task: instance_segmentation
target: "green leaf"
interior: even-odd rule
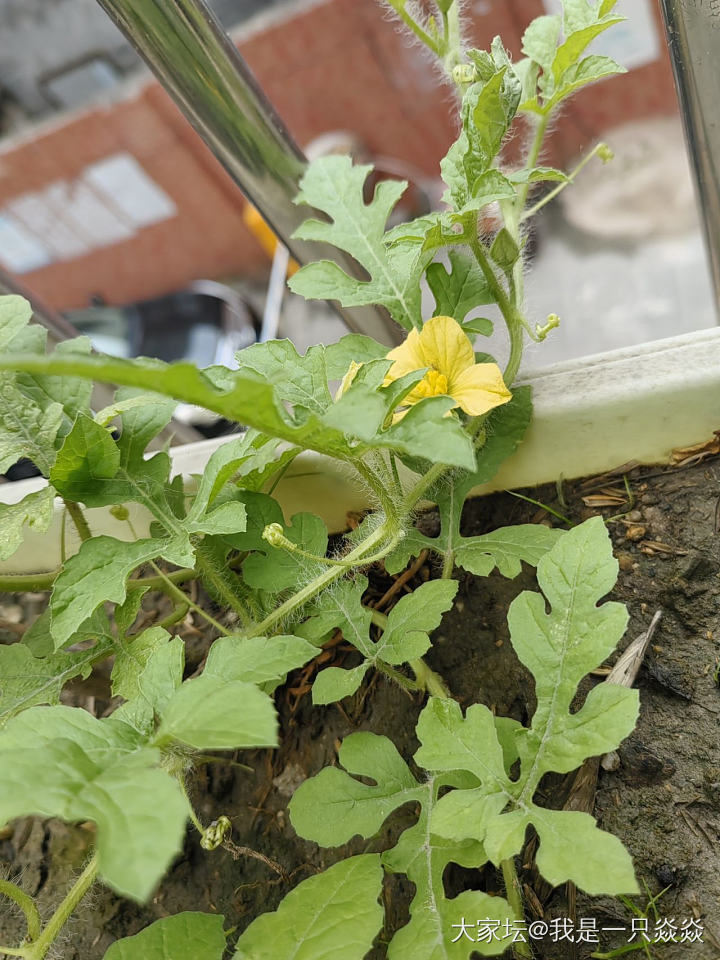
[[[476,307],[494,302],[493,296],[481,271],[473,260],[456,250],[449,251],[450,271],[440,262],[430,264],[426,272],[427,280],[435,299],[433,315],[454,317],[460,323]],[[493,331],[491,325],[487,336]]]
[[[17,295],[0,296],[0,342],[8,346],[16,335],[27,326],[32,317],[32,308],[28,300]]]
[[[533,769],[537,781],[547,771],[568,772],[589,756],[613,749],[633,729],[637,716],[637,692],[620,687],[609,693],[625,706],[605,711],[601,719],[594,713],[594,697],[588,697],[582,708],[571,715],[570,708],[581,678],[601,664],[615,648],[627,627],[628,613],[622,604],[610,601],[598,607],[598,600],[612,588],[617,577],[618,565],[613,555],[604,521],[598,516],[567,532],[538,564],[538,583],[551,608],[550,614],[545,613],[546,600],[538,593],[523,592],[511,605],[508,616],[513,646],[522,663],[533,673],[538,704],[527,739],[517,741],[522,759],[534,750]]]
[[[46,532],[52,521],[53,515],[55,493],[52,487],[48,486],[24,497],[21,501],[14,503],[0,503],[0,561],[6,560],[14,554],[23,541],[23,527],[26,526],[40,534]]]
[[[162,549],[157,540],[147,539],[130,542],[120,541],[108,536],[93,537],[82,544],[78,553],[68,559],[62,571],[55,581],[51,598],[52,622],[51,631],[58,649],[70,642],[75,632],[100,605],[107,601],[123,603],[126,596],[126,582],[131,573],[140,565],[158,556]]]
[[[563,534],[563,531],[549,528],[539,524],[524,524],[520,525],[504,527],[490,533],[470,538],[460,537],[455,550],[457,564],[477,576],[487,576],[496,566],[500,574],[511,579],[517,576],[521,570],[521,561],[536,566]]]
[[[507,229],[504,226],[497,234],[490,248],[490,256],[507,275],[511,274],[514,266],[520,255],[520,250],[515,240]]]
[[[333,380],[342,379],[353,360],[357,363],[367,363],[373,360],[385,358],[388,351],[387,347],[370,337],[358,334],[348,334],[335,343],[325,346],[325,363],[328,379]]]
[[[524,168],[507,174],[509,180],[514,183],[533,183],[550,181],[555,182],[569,182],[569,177],[563,172],[555,168],[543,166],[539,166],[531,169]]]
[[[301,637],[289,635],[282,636],[242,638],[234,636],[222,637],[213,642],[202,675],[259,684],[282,682],[290,671],[299,668],[318,655],[317,647]]]
[[[155,921],[136,935],[124,938],[113,943],[104,956],[103,960],[186,960],[222,960],[226,946],[226,936],[223,929],[224,917],[196,912],[184,912]]]
[[[120,696],[128,700],[134,699],[140,695],[141,691],[140,679],[154,652],[167,644],[171,634],[161,627],[155,626],[143,631],[129,641],[123,638],[118,641],[116,654],[111,676],[111,688],[113,696]]]
[[[105,505],[106,496],[97,497],[98,486],[102,490],[102,482],[114,478],[120,466],[120,452],[116,443],[108,430],[87,415],[80,415],[65,439],[50,474],[50,479],[60,494],[72,501],[85,503],[90,506]],[[120,494],[118,500],[127,499]],[[113,492],[112,499],[117,499]]]
[[[368,732],[359,732],[346,737],[339,750],[338,759],[348,773],[336,767],[326,767],[316,776],[304,782],[295,792],[289,804],[289,811],[294,829],[301,837],[332,847],[343,845],[356,835],[367,839],[375,835],[392,811],[410,801],[420,801],[423,797],[423,788],[416,780],[390,739]],[[377,783],[371,787],[347,774],[371,778]]]
[[[358,666],[350,669],[344,669],[333,667],[328,667],[319,673],[312,686],[312,701],[314,705],[326,705],[343,699],[354,694],[360,686],[370,666],[369,662],[365,661]]]
[[[418,587],[410,594],[403,597],[392,609],[388,617],[387,625],[373,652],[375,658],[394,665],[402,664],[423,655],[430,646],[429,634],[439,626],[444,613],[450,609],[458,589],[458,581],[443,579],[428,582]]]
[[[623,21],[625,17],[606,17],[601,20],[572,31],[567,36],[563,43],[559,46],[552,65],[553,77],[557,85],[566,72],[577,64],[580,57],[590,43],[598,36],[610,27]]]
[[[453,408],[454,401],[450,397],[438,396],[428,398],[411,407],[399,421],[391,426],[385,433],[393,449],[401,453],[427,458],[430,451],[433,461],[472,470],[476,462],[472,442],[460,422],[453,416],[446,416],[447,412]]]
[[[567,773],[588,758],[615,749],[634,727],[638,710],[637,691],[603,684],[593,689],[579,709],[572,710],[580,681],[612,652],[626,628],[627,612],[620,603],[598,603],[613,586],[618,571],[603,519],[594,518],[564,534],[538,564],[538,582],[544,594],[523,592],[511,605],[508,617],[512,643],[519,658],[534,676],[537,705],[530,727],[498,727],[490,711],[480,703],[469,708],[464,718],[456,702],[430,700],[417,725],[421,747],[415,756],[418,763],[433,771],[468,771],[479,784],[442,797],[431,824],[433,831],[451,840],[464,833],[463,824],[472,824],[472,836],[481,841],[494,864],[520,853],[528,825],[534,825],[541,843],[536,864],[547,880],[554,884],[570,881],[591,894],[633,893],[637,888],[630,858],[618,840],[600,831],[589,815],[536,807],[532,799],[543,776],[549,772]],[[506,764],[516,751],[521,765],[518,777],[510,781]],[[512,735],[515,751],[509,752],[499,741]]]
[[[438,626],[444,613],[450,608],[458,586],[454,580],[437,580],[422,585],[411,594],[401,599],[391,611],[381,638],[375,642],[370,635],[372,612],[361,604],[361,598],[367,587],[367,579],[359,575],[354,582],[347,580],[340,582],[332,592],[322,595],[309,610],[310,618],[297,628],[298,632],[317,644],[333,629],[340,629],[345,640],[353,645],[363,657],[363,663],[350,670],[327,668],[320,672],[313,685],[313,702],[327,704],[356,692],[369,668],[381,664],[400,665],[422,656],[432,645],[428,635]]]
[[[117,443],[106,428],[89,416],[79,415],[59,450],[51,475],[52,482],[63,496],[91,507],[97,507],[137,500],[147,506],[172,534],[179,531],[166,497],[166,486],[169,477],[170,463],[167,453],[161,452],[145,460],[144,454],[148,443],[169,420],[174,404],[166,399],[155,396],[138,396],[135,390],[118,390],[117,397],[143,401],[124,410],[121,417],[122,435]]]
[[[88,677],[95,662],[113,651],[113,638],[105,638],[93,647],[78,652],[54,654],[46,657],[35,657],[24,643],[0,646],[0,727],[8,720],[29,707],[41,704],[57,704],[64,685],[70,680],[78,676],[84,679]]]
[[[174,637],[167,642],[157,645],[150,653],[136,680],[136,693],[134,699],[142,704],[150,718],[162,715],[182,683],[185,659],[185,650],[184,643],[180,637]]]
[[[290,541],[308,553],[323,557],[327,550],[328,535],[326,526],[320,518],[308,513],[296,514],[286,527],[281,507],[274,499],[264,494],[242,491],[238,496],[247,511],[247,527],[245,531],[226,536],[227,541],[238,551],[251,553],[243,563],[243,576],[246,583],[254,589],[260,589],[272,594],[295,588],[306,576],[308,560],[281,548],[273,546],[262,538],[262,533],[266,526],[277,523],[283,526],[285,535]]]
[[[214,674],[185,681],[172,697],[163,711],[155,742],[160,745],[174,740],[198,749],[229,749],[259,747],[273,747],[277,745],[277,719],[271,699],[254,684],[220,678]]]
[[[28,458],[40,469],[44,476],[48,476],[55,456],[55,440],[63,418],[63,407],[58,403],[54,403],[43,409],[21,391],[17,384],[15,375],[5,373],[0,382],[0,473],[4,473],[20,459]]]
[[[409,923],[396,933],[388,949],[388,956],[398,960],[410,956],[415,960],[468,960],[477,945],[466,940],[464,945],[452,944],[448,932],[461,916],[477,909],[477,915],[503,921],[511,917],[509,905],[500,897],[492,898],[478,891],[467,891],[454,901],[446,898],[442,875],[450,861],[468,867],[480,867],[486,860],[482,846],[473,840],[450,843],[431,836],[428,825],[441,788],[448,785],[453,779],[432,778],[419,784],[389,739],[370,733],[355,733],[343,740],[338,759],[348,773],[334,767],[327,767],[296,790],[289,807],[292,823],[299,835],[325,845],[336,846],[346,843],[356,834],[368,839],[377,833],[390,813],[408,803],[420,804],[420,816],[417,823],[402,833],[396,846],[383,853],[383,863],[389,871],[406,873],[416,887]],[[489,953],[501,953],[505,945],[496,942],[487,949]],[[353,777],[372,779],[374,786],[361,782]]]
[[[329,243],[350,254],[369,274],[370,280],[358,280],[348,275],[335,263],[325,260],[309,264],[299,270],[288,282],[292,290],[309,299],[335,299],[345,306],[380,304],[386,307],[395,321],[407,329],[421,325],[419,280],[428,258],[423,258],[415,245],[400,244],[389,248],[383,242],[386,221],[408,184],[400,181],[378,182],[371,203],[364,203],[364,183],[372,168],[368,165],[353,165],[349,157],[327,156],[317,159],[306,169],[296,203],[306,204],[326,214],[331,221],[307,220],[294,234],[296,238]]]
[[[410,415],[401,422],[384,429],[393,395],[378,383],[370,388],[366,380],[359,379],[357,387],[353,382],[341,402],[331,404],[323,415],[299,416],[287,410],[274,386],[251,371],[211,368],[201,371],[187,362],[169,365],[145,359],[131,361],[98,357],[36,356],[26,354],[0,357],[0,368],[88,377],[161,392],[182,401],[201,406],[229,419],[244,423],[270,436],[341,459],[356,458],[371,449],[394,449],[450,465],[469,466],[475,460],[467,437],[454,417],[443,418],[448,400],[440,397],[429,398],[416,405],[414,410],[424,410],[414,416],[428,421],[428,433],[416,439],[404,424]],[[162,513],[158,517],[165,524],[173,524],[172,511],[163,510],[158,488],[167,481],[168,457],[162,452],[145,462],[140,475],[153,484],[147,506]],[[186,540],[177,539],[174,553],[165,553],[168,559],[182,565],[193,560]],[[124,455],[134,463],[139,462],[136,444],[124,440],[125,432],[120,440],[122,473]],[[102,491],[88,491],[87,496],[109,495],[108,504],[123,498],[114,487],[111,493],[104,483]],[[136,485],[137,477],[133,474],[123,478]],[[441,439],[436,458],[434,438]],[[125,500],[135,495],[126,491]],[[363,403],[355,402],[361,394]],[[128,417],[136,411],[125,411]]]
[[[366,854],[345,859],[320,874],[304,880],[285,897],[276,912],[262,915],[253,921],[238,940],[234,960],[338,960],[363,960],[372,946],[373,942],[383,923],[383,911],[378,902],[382,887],[382,869],[378,854]]]
[[[529,24],[523,36],[522,43],[522,52],[535,63],[541,67],[545,76],[551,75],[553,62],[555,58],[562,27],[561,17],[553,14],[536,18]]]
[[[303,411],[322,414],[333,401],[329,390],[324,346],[311,346],[304,356],[300,356],[292,342],[286,339],[255,344],[238,352],[236,356],[241,369],[252,371],[275,386],[284,400]]]
[[[188,807],[177,782],[158,767],[159,752],[146,748],[138,732],[114,719],[100,721],[81,709],[57,706],[31,708],[9,721],[0,735],[0,754],[4,772],[0,787],[0,823],[25,815],[56,817],[72,822],[89,819],[96,822],[100,877],[119,894],[141,901],[147,900],[168,866],[181,847]]]
[[[491,169],[505,136],[509,129],[519,104],[521,91],[520,83],[510,65],[501,65],[487,81],[471,84],[464,96],[461,111],[462,131],[441,163],[441,175],[448,188],[443,199],[458,212],[476,209],[493,199],[501,199],[493,191],[508,197],[515,196],[514,188],[499,172]],[[472,202],[477,193],[478,198],[485,196],[482,201]]]
[[[562,76],[558,85],[558,89],[552,100],[553,106],[563,100],[582,87],[607,77],[624,73],[627,71],[610,57],[591,55],[582,60],[575,66],[569,68]]]

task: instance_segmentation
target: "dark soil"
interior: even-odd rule
[[[676,469],[640,468],[628,474],[633,501],[628,503],[622,475],[564,485],[562,499],[554,486],[531,491],[532,497],[577,522],[597,512],[614,519],[609,526],[622,571],[613,598],[626,602],[632,619],[624,644],[645,631],[655,610],[663,609],[662,620],[638,678],[642,706],[638,727],[619,749],[619,764],[613,772],[600,771],[593,812],[603,828],[619,836],[631,851],[639,880],[649,891],[634,900],[639,909],[664,888],[657,905],[662,917],[699,920],[705,927],[704,942],[653,946],[658,960],[719,960],[720,944],[720,690],[713,676],[720,651],[720,536],[718,529],[720,458]],[[188,833],[184,851],[149,905],[137,906],[97,886],[68,929],[56,955],[64,960],[99,960],[114,939],[135,933],[154,919],[187,909],[224,913],[227,927],[243,927],[260,913],[275,908],[290,886],[348,854],[387,847],[390,835],[413,820],[410,808],[403,808],[371,845],[359,840],[345,849],[327,851],[295,837],[286,807],[296,785],[336,760],[337,742],[356,729],[389,735],[408,759],[415,750],[414,728],[422,703],[376,675],[355,696],[329,708],[313,707],[306,692],[307,673],[293,676],[276,697],[284,735],[279,750],[243,754],[239,759],[253,768],[252,773],[228,764],[226,756],[199,768],[191,786],[198,813],[206,823],[225,813],[233,820],[233,843],[254,849],[280,864],[291,880],[278,876],[262,861],[221,849],[209,853],[201,850],[196,833]],[[505,625],[508,605],[520,590],[534,587],[534,572],[528,568],[512,582],[495,574],[484,580],[462,574],[458,602],[437,632],[428,659],[464,706],[479,701],[524,722],[533,709],[533,682],[516,661]],[[59,900],[92,843],[92,827],[26,819],[0,832],[0,859],[47,908]],[[611,950],[627,943],[632,912],[620,899],[591,899],[564,888],[549,892],[533,872],[529,847],[523,859],[529,919],[562,917],[594,918],[599,928],[623,928],[600,933],[600,945],[536,942],[537,954],[547,960],[582,960],[594,950]],[[547,512],[507,493],[469,502],[465,514],[465,532],[471,536],[512,522],[561,522]],[[406,919],[412,884],[393,876],[387,883],[387,924],[371,957],[378,960],[386,955],[382,944]],[[467,881],[501,893],[502,883],[492,870],[479,875],[449,870],[448,891],[454,893]],[[546,805],[563,806],[573,775],[543,784]],[[0,914],[3,941],[20,934],[21,925],[12,913]],[[380,571],[372,579],[370,600],[377,601],[394,582]],[[106,679],[98,678],[91,696],[99,714],[107,707]],[[352,664],[353,654],[339,644],[326,656]],[[426,564],[417,570],[410,587],[435,574]],[[419,521],[431,531],[436,519],[431,512]]]

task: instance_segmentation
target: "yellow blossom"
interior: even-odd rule
[[[427,321],[420,330],[413,329],[403,343],[386,354],[393,362],[386,376],[386,385],[418,369],[428,368],[425,376],[403,400],[403,406],[410,406],[427,397],[442,395],[450,396],[463,411],[472,416],[479,416],[511,400],[511,394],[504,383],[501,371],[496,363],[476,363],[472,345],[458,322],[451,317],[439,316]]]

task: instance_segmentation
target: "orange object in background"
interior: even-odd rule
[[[254,205],[248,201],[245,205],[243,212],[243,221],[270,259],[273,259],[279,242],[276,235]],[[290,259],[288,264],[287,275],[291,276],[299,269],[299,265],[294,259]]]

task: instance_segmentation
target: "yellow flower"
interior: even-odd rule
[[[428,368],[424,377],[403,400],[403,406],[410,406],[427,397],[442,395],[450,396],[463,411],[472,416],[479,416],[509,401],[512,395],[506,387],[499,367],[494,363],[476,363],[472,345],[458,322],[451,317],[439,316],[427,321],[420,330],[413,329],[403,344],[391,350],[386,356],[394,361],[386,376],[386,385],[413,371]]]

